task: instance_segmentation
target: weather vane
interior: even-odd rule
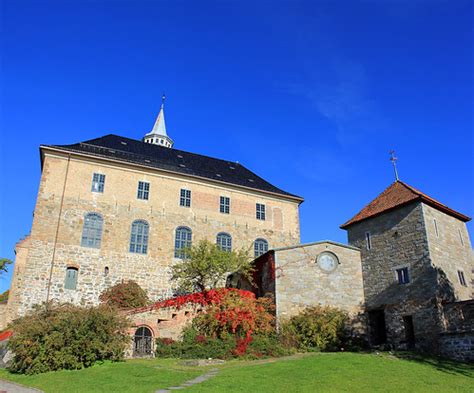
[[[165,98],[166,98],[164,92],[162,95],[162,108],[164,106]]]
[[[399,159],[395,156],[395,152],[396,151],[392,150],[390,152],[390,160],[392,163],[394,170],[396,180],[398,181],[399,179],[396,163],[396,161]]]

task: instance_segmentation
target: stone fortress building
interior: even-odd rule
[[[163,104],[154,127],[141,141],[112,135],[70,145],[40,146],[42,173],[31,233],[16,245],[16,259],[9,300],[3,313],[3,324],[24,313],[35,304],[53,300],[85,305],[97,304],[103,290],[123,280],[135,280],[156,300],[173,295],[174,290],[170,282],[170,267],[183,257],[183,248],[204,238],[214,241],[224,249],[249,248],[254,257],[257,274],[256,287],[250,288],[259,296],[271,296],[274,300],[278,319],[288,318],[308,306],[320,304],[342,308],[355,317],[372,345],[432,350],[457,358],[474,359],[473,253],[465,223],[471,219],[398,180],[341,227],[348,232],[348,245],[328,241],[300,244],[299,207],[304,199],[277,188],[240,164],[173,149],[173,140],[167,135]],[[139,334],[152,337],[178,334],[175,326],[185,322],[192,315],[189,310],[167,316],[150,308],[149,312],[131,315]],[[235,277],[228,281],[241,288],[249,285]]]

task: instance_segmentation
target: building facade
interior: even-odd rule
[[[148,292],[151,300],[173,295],[174,287],[170,280],[170,267],[182,258],[182,249],[202,239],[213,241],[228,249],[248,248],[250,255],[264,253],[268,248],[285,246],[299,242],[299,205],[304,199],[278,189],[238,163],[213,158],[173,149],[164,127],[163,107],[152,131],[141,141],[111,135],[67,146],[40,146],[42,174],[30,235],[17,244],[15,265],[7,311],[7,321],[23,314],[35,304],[53,300],[85,305],[97,304],[101,293],[110,286],[123,280],[134,280]]]
[[[462,301],[472,299],[472,274],[473,266],[472,251],[466,224],[469,218],[449,208],[401,181],[396,181],[353,218],[340,227],[347,230],[349,244],[360,249],[361,256],[366,308],[368,313],[371,344],[375,345],[386,344],[396,348],[414,348],[433,351],[444,328],[443,308],[446,303]]]

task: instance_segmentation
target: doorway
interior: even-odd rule
[[[152,355],[153,345],[153,338],[151,330],[147,327],[142,326],[137,329],[134,336],[133,356],[139,357],[143,357]]]
[[[407,349],[413,349],[415,346],[415,334],[414,330],[413,317],[410,315],[403,317],[403,320],[405,332],[405,340],[407,345]]]
[[[385,315],[384,310],[373,310],[368,312],[369,318],[369,327],[370,341],[371,345],[381,345],[387,342],[386,328],[385,319]]]

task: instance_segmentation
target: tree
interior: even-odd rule
[[[119,283],[105,290],[99,297],[100,301],[112,307],[125,308],[134,308],[146,306],[149,302],[149,300],[146,291],[138,284],[134,281],[130,280],[125,282]]]
[[[6,258],[0,258],[0,275],[3,272],[7,272],[7,265],[13,264],[12,263],[12,261],[10,259]]]
[[[234,273],[238,273],[252,282],[251,275],[253,271],[250,258],[247,250],[243,249],[236,251],[229,251],[223,250],[218,246],[206,240],[201,240],[198,244],[187,249],[185,253],[186,258],[172,267],[172,280],[176,281],[180,289],[186,291],[202,291],[224,285],[228,275]]]

